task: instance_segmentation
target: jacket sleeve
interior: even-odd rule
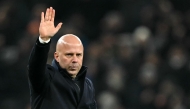
[[[39,40],[38,38],[32,50],[30,55],[28,64],[27,69],[28,67],[28,73],[30,85],[30,89],[31,87],[33,91],[39,93],[43,90],[47,83],[47,78],[45,73],[46,69],[46,65],[48,56],[48,53],[50,48],[50,44],[51,42],[45,44],[41,44],[39,41]]]

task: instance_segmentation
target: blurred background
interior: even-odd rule
[[[51,64],[56,42],[60,36],[69,33],[75,34],[81,38],[85,48],[84,65],[88,66],[88,77],[93,81],[96,91],[96,100],[98,104],[98,109],[190,109],[190,55],[190,0],[0,0],[0,87],[0,109],[30,109],[30,98],[27,74],[26,68],[31,49],[39,35],[38,30],[40,19],[40,14],[48,7],[52,6],[56,11],[55,26],[60,22],[64,22],[62,28],[52,39],[51,50],[50,48],[48,63]]]

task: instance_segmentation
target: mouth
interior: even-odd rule
[[[77,70],[78,66],[70,66],[70,68],[72,71]]]

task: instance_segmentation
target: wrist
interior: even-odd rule
[[[47,43],[50,41],[50,38],[45,38],[39,37],[39,38],[40,43],[44,43],[42,44]]]
[[[40,35],[40,37],[43,41],[47,41],[51,39],[48,37],[41,37]]]

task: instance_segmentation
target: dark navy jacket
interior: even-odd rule
[[[86,77],[87,67],[83,66],[82,67],[77,76],[75,80],[72,80],[72,79],[64,69],[59,70],[59,65],[56,64],[55,59],[54,62],[53,60],[52,65],[45,64],[47,63],[48,54],[50,47],[50,42],[46,44],[41,44],[38,39],[35,45],[32,50],[29,60],[28,68],[29,78],[29,82],[31,102],[31,109],[97,109],[96,103],[95,100],[95,94],[93,85],[91,81]],[[82,90],[79,90],[79,86],[77,85],[77,81],[78,82],[82,83]]]

